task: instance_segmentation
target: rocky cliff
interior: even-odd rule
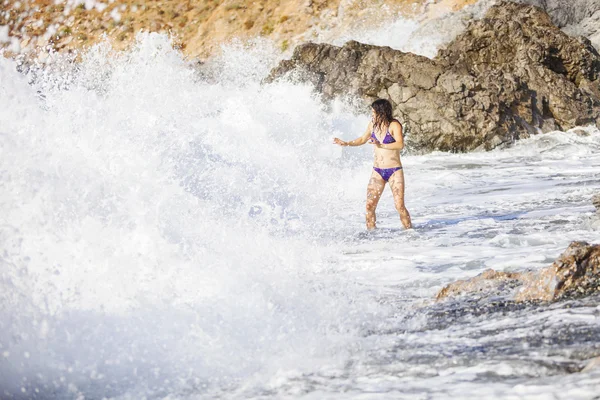
[[[378,0],[374,1],[356,0],[261,0],[257,1],[227,0],[222,1],[168,0],[133,1],[129,0],[0,0],[0,47],[7,48],[9,53],[32,52],[49,47],[57,51],[74,51],[94,44],[106,37],[117,48],[127,48],[139,30],[168,33],[185,54],[194,58],[206,58],[218,51],[221,44],[236,38],[243,40],[258,37],[266,37],[274,41],[283,50],[300,43],[321,37],[325,40],[359,29],[385,24],[400,14],[431,18],[476,2],[476,0]]]
[[[483,18],[474,22],[433,59],[391,49],[351,42],[341,47],[324,44],[307,43],[296,48],[291,59],[283,61],[271,74],[270,81],[293,73],[296,79],[312,81],[318,91],[330,98],[341,95],[359,95],[367,104],[376,98],[387,98],[393,103],[395,113],[407,127],[407,144],[417,150],[469,151],[476,149],[490,149],[536,133],[558,129],[566,130],[579,125],[600,123],[600,56],[588,39],[577,37],[570,37],[553,24],[548,14],[536,7],[503,1],[489,9]]]
[[[588,37],[597,48],[600,48],[600,0],[513,0],[519,3],[534,5],[541,8],[549,14],[554,24],[561,28],[566,32],[572,35]]]
[[[591,40],[596,49],[600,50],[600,0],[510,0],[516,3],[531,5],[538,7],[548,13],[553,23],[571,36],[584,36]],[[479,0],[474,7],[468,7],[444,16],[444,18],[431,18],[423,23],[412,33],[412,37],[420,37],[438,32],[444,32],[446,38],[441,40],[443,45],[465,30],[468,23],[481,18],[487,9],[498,2],[495,0]]]

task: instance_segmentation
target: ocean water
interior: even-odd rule
[[[541,268],[550,264],[573,240],[597,241],[599,228],[590,199],[600,185],[600,132],[594,128],[545,134],[518,143],[509,149],[467,154],[404,155],[407,203],[416,229],[403,231],[387,188],[378,208],[379,230],[371,234],[364,231],[364,199],[371,168],[371,149],[333,147],[332,137],[352,138],[361,134],[370,116],[352,113],[353,105],[340,101],[326,107],[310,86],[291,82],[261,83],[279,56],[268,43],[228,46],[222,56],[200,70],[173,50],[166,36],[140,35],[136,46],[128,53],[113,53],[103,44],[89,50],[78,65],[56,56],[46,67],[19,67],[16,61],[0,58],[0,399],[206,399],[229,398],[324,399],[445,399],[449,398],[592,399],[600,393],[600,370],[578,373],[588,358],[600,355],[600,308],[597,297],[548,305],[514,305],[509,297],[461,299],[435,304],[436,292],[452,280],[473,276],[488,268],[515,271]]]

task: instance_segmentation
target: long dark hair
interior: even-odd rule
[[[375,116],[373,122],[373,130],[377,129],[381,131],[383,127],[388,126],[394,119],[392,113],[392,107],[391,103],[387,100],[383,99],[378,99],[371,104],[371,106],[375,112]]]

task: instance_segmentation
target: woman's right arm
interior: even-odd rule
[[[369,139],[371,135],[372,128],[372,122],[370,122],[366,130],[362,136],[353,140],[346,142],[338,138],[334,138],[334,144],[337,144],[341,146],[360,146],[366,144]]]

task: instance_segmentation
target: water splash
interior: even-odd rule
[[[580,360],[592,355],[599,314],[594,300],[538,308],[534,317],[525,306],[512,305],[508,311],[470,303],[432,305],[430,300],[443,283],[479,273],[485,268],[516,269],[545,267],[571,240],[596,238],[589,199],[598,182],[600,135],[594,128],[575,133],[556,132],[522,141],[510,150],[456,155],[440,153],[406,157],[407,203],[417,230],[402,232],[388,191],[379,205],[380,234],[363,234],[364,189],[370,173],[370,149],[342,149],[331,146],[331,137],[356,138],[366,124],[368,116],[355,116],[342,100],[326,109],[310,86],[286,82],[260,84],[276,60],[266,44],[227,47],[222,58],[199,69],[173,50],[166,36],[144,34],[130,52],[116,54],[102,44],[91,49],[78,64],[59,57],[43,67],[31,66],[26,74],[18,73],[15,61],[0,59],[0,317],[0,389],[6,398],[204,398],[301,397],[358,398],[377,393],[412,399],[417,392],[431,398],[498,396],[552,396],[559,390],[569,397],[589,398],[597,387],[598,375],[571,375]]]
[[[326,179],[322,171],[344,171],[334,166],[341,153],[329,143],[335,125],[356,119],[348,113],[328,114],[308,86],[285,84],[259,85],[270,63],[262,54],[233,47],[224,54],[217,84],[203,81],[163,35],[141,35],[133,51],[115,54],[102,44],[92,49],[78,65],[61,59],[45,69],[31,67],[27,76],[17,73],[14,61],[1,59],[2,93],[2,193],[1,212],[5,217],[0,232],[2,257],[1,387],[12,395],[40,390],[43,396],[95,395],[121,396],[127,393],[161,396],[189,387],[225,387],[273,365],[295,365],[334,351],[359,324],[366,309],[355,304],[361,296],[349,285],[327,274],[330,250],[312,245],[324,219],[332,213],[339,181]]]

